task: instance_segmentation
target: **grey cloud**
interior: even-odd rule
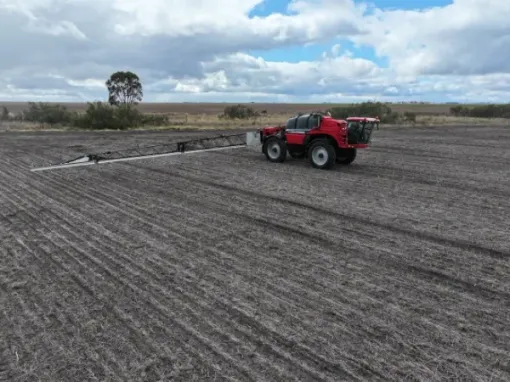
[[[493,73],[510,73],[510,28],[507,30],[486,30],[481,29],[467,30],[447,36],[443,36],[441,42],[437,44],[435,55],[436,59],[433,64],[424,68],[421,73],[425,75],[483,75]]]
[[[113,71],[123,69],[134,70],[150,82],[162,79],[170,76],[177,79],[188,77],[203,78],[204,74],[201,63],[222,55],[239,51],[255,49],[260,50],[277,48],[291,43],[300,44],[310,41],[305,32],[299,25],[291,26],[287,29],[288,35],[284,40],[280,41],[264,35],[238,33],[235,29],[213,30],[209,33],[196,33],[191,36],[172,37],[164,34],[145,36],[139,35],[123,36],[115,33],[115,22],[123,19],[123,13],[104,2],[94,1],[90,2],[57,2],[51,7],[39,7],[33,14],[39,19],[34,21],[19,13],[9,13],[0,9],[0,43],[6,53],[0,63],[0,71],[17,73],[17,78],[13,79],[14,84],[25,82],[27,77],[37,73],[58,73],[74,79],[97,78],[105,78]],[[69,23],[87,37],[83,40],[72,34],[53,35],[44,33],[36,33],[28,27],[34,25],[49,27],[57,22]],[[358,30],[354,23],[339,23],[333,26],[326,24],[318,26],[319,34],[324,36],[341,33],[358,33]]]
[[[176,82],[193,80],[211,94],[217,92],[234,94],[260,92],[274,96],[285,94],[306,98],[314,94],[342,93],[357,96],[376,94],[398,97],[448,93],[462,95],[467,83],[461,81],[462,86],[457,89],[440,90],[420,85],[419,81],[398,81],[391,69],[380,70],[369,65],[353,66],[351,72],[340,75],[345,68],[341,62],[337,72],[318,66],[295,73],[293,69],[271,66],[248,57],[234,57],[229,54],[251,50],[268,50],[291,45],[301,45],[312,40],[321,41],[339,34],[356,35],[362,40],[371,40],[364,33],[372,28],[382,35],[384,28],[379,29],[362,18],[350,18],[340,15],[336,23],[317,21],[317,15],[305,16],[284,28],[274,24],[258,33],[254,25],[242,27],[241,32],[234,27],[221,29],[214,25],[210,31],[178,36],[163,33],[148,35],[120,35],[115,32],[115,24],[129,16],[118,10],[113,11],[109,2],[91,0],[87,2],[57,2],[58,6],[37,9],[34,13],[40,20],[34,21],[19,13],[8,13],[0,7],[0,44],[2,51],[0,62],[0,94],[6,93],[7,85],[12,85],[28,94],[43,94],[45,90],[60,89],[64,97],[106,99],[105,89],[73,87],[65,79],[81,80],[92,79],[105,80],[115,70],[134,70],[142,79],[146,93],[156,97],[171,92]],[[434,50],[438,54],[429,66],[421,66],[421,75],[468,75],[510,71],[510,29],[502,25],[435,35]],[[62,28],[59,35],[35,32],[33,27],[50,28],[58,22],[74,27],[84,35],[85,39]],[[214,84],[204,85],[209,73],[224,71],[231,85],[226,90]],[[510,86],[493,79],[477,86],[482,89],[502,92],[508,90]],[[394,55],[393,67],[406,64],[408,58],[404,51]],[[202,98],[209,95],[182,95],[185,99]],[[283,40],[275,38],[281,30],[285,30]],[[388,91],[389,87],[395,87],[397,92]],[[66,79],[54,78],[57,73]],[[320,15],[327,15],[327,10],[321,11]]]

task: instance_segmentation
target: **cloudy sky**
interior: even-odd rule
[[[510,102],[510,0],[374,0],[367,2],[352,0],[7,0],[0,0],[0,100],[90,101],[108,99],[104,82],[113,71],[132,70],[140,76],[144,87],[144,101],[335,102],[374,100],[408,101]]]

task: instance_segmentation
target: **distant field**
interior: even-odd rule
[[[182,114],[180,113],[215,115],[221,114],[226,106],[233,104],[229,103],[141,103],[139,107],[141,111],[151,113],[161,113]],[[268,114],[273,114],[286,115],[313,110],[322,110],[342,104],[302,104],[280,103],[243,103],[251,106],[258,111],[266,110]],[[449,114],[450,104],[390,104],[390,107],[397,112],[414,112],[421,115],[442,115]],[[16,113],[28,108],[28,103],[22,102],[17,103],[11,102],[0,102],[0,105],[6,106],[10,112]],[[86,109],[86,103],[60,103],[66,106],[70,111],[80,111]]]
[[[259,117],[240,120],[231,120],[218,117],[224,112],[226,107],[235,104],[229,103],[141,103],[138,107],[143,113],[165,114],[168,121],[161,125],[143,126],[135,129],[148,130],[176,129],[181,130],[205,130],[243,128],[258,128],[275,125],[284,124],[288,118],[300,112],[323,111],[336,106],[349,105],[347,104],[303,104],[281,103],[243,103],[260,112],[264,112]],[[412,112],[416,114],[414,125],[488,125],[508,125],[508,119],[496,118],[484,118],[460,117],[450,114],[450,109],[454,104],[433,104],[401,103],[389,105],[393,111],[402,114],[406,112]],[[68,130],[73,128],[69,126],[53,126],[36,122],[18,121],[0,121],[0,131]],[[11,113],[16,114],[29,108],[28,102],[0,102],[0,107],[5,106]],[[60,103],[72,112],[85,112],[88,103]],[[391,124],[385,123],[386,128]]]

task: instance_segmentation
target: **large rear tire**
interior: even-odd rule
[[[344,165],[348,165],[352,163],[355,159],[357,154],[357,150],[354,148],[349,148],[347,149],[341,149],[337,150],[337,154],[336,161],[339,164]]]
[[[272,162],[282,162],[285,160],[287,153],[287,147],[285,142],[281,139],[277,137],[270,137],[264,142],[263,147],[263,152],[268,160]]]
[[[336,150],[328,140],[324,139],[317,139],[312,142],[309,147],[308,152],[308,158],[312,166],[319,169],[329,169],[335,164],[336,158]]]

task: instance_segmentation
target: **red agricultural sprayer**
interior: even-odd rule
[[[45,167],[31,169],[37,171],[116,162],[203,152],[210,151],[257,146],[261,146],[262,152],[270,162],[283,162],[288,154],[293,158],[307,158],[311,165],[320,169],[330,169],[335,163],[347,165],[353,162],[356,158],[357,150],[369,147],[373,129],[379,129],[379,118],[357,117],[351,117],[344,120],[338,120],[321,113],[309,113],[295,116],[289,119],[285,126],[268,126],[257,131],[210,137],[178,142],[170,143],[92,154],[87,154],[71,160]]]

